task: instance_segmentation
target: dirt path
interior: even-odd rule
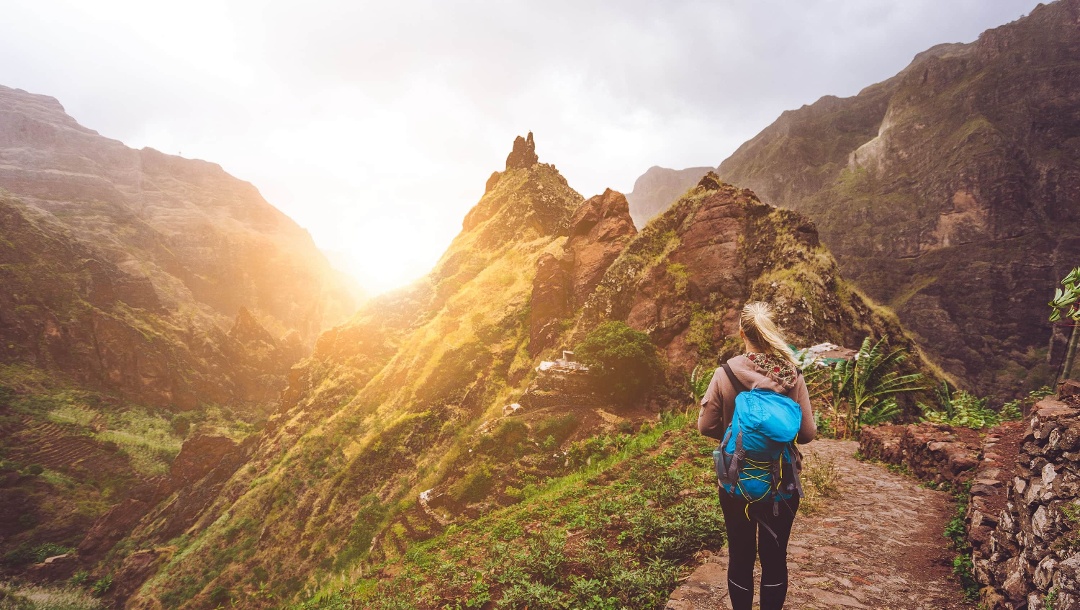
[[[879,610],[939,610],[972,609],[976,606],[964,602],[961,587],[951,572],[952,554],[942,533],[953,509],[946,494],[920,487],[918,481],[854,459],[857,442],[822,440],[805,446],[807,460],[832,459],[839,470],[839,496],[825,499],[816,514],[797,516],[788,550],[790,586],[785,608],[800,609],[865,608]],[[710,557],[674,592],[666,606],[667,610],[709,610],[729,608],[726,584],[727,548]]]

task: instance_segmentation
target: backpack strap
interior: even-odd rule
[[[726,361],[722,366],[736,391],[736,394],[744,392],[749,390],[735,375]]]

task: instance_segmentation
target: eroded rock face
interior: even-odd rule
[[[754,189],[765,201],[803,212],[815,222],[846,277],[878,301],[894,307],[904,325],[922,338],[922,347],[949,372],[983,394],[1017,395],[1044,383],[1052,368],[1039,360],[1050,338],[1050,325],[1030,312],[1043,309],[1051,289],[1080,256],[1080,161],[1075,136],[1080,128],[1080,47],[1080,1],[1063,0],[1034,8],[1028,17],[983,33],[975,43],[940,45],[920,54],[904,71],[849,98],[827,97],[785,114],[720,165],[718,172],[725,180]]]
[[[629,214],[627,198],[621,194],[608,188],[604,193],[585,201],[569,220],[569,236],[564,248],[572,259],[572,290],[574,307],[580,307],[596,286],[609,266],[618,256],[629,241],[637,232]]]
[[[562,333],[561,321],[569,319],[573,312],[572,267],[572,261],[546,252],[539,259],[533,285],[530,307],[530,333],[529,352],[534,356],[552,345],[553,340]]]
[[[573,312],[582,306],[611,264],[619,255],[636,232],[628,211],[626,197],[608,188],[603,194],[590,198],[580,205],[568,221],[568,238],[560,255],[544,254],[539,260],[533,287],[530,315],[530,353],[537,354],[547,347],[552,347],[552,341],[565,330],[561,325],[563,321],[569,322]]]
[[[648,333],[655,344],[662,348],[672,369],[686,375],[702,358],[728,357],[742,347],[737,338],[737,310],[749,299],[771,302],[791,341],[809,344],[827,340],[840,344],[856,344],[873,323],[879,327],[873,332],[901,336],[898,329],[890,329],[859,300],[839,297],[840,278],[832,258],[819,247],[816,229],[804,216],[762,203],[752,192],[723,182],[712,172],[701,179],[694,190],[654,220],[625,246],[621,254],[607,269],[583,307],[583,330],[608,319],[624,320],[633,328]]]
[[[134,543],[148,547],[162,545],[191,527],[213,502],[226,482],[245,461],[251,445],[241,446],[225,436],[198,435],[185,442],[171,466],[169,475],[147,484],[100,517],[91,528],[78,547],[78,559],[81,565],[88,566],[98,561],[121,540],[127,538]],[[140,550],[125,557],[116,578],[117,587],[110,593],[122,601],[134,593],[157,568],[160,553],[155,550]]]

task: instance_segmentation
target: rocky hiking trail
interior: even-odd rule
[[[976,608],[965,600],[958,580],[951,574],[953,553],[942,533],[955,508],[947,493],[922,487],[916,479],[891,472],[881,465],[856,460],[857,441],[818,440],[803,447],[808,464],[816,460],[832,460],[839,474],[837,481],[838,494],[821,499],[817,512],[806,514],[800,509],[788,547],[790,586],[785,608],[802,609],[948,610]],[[730,608],[726,588],[727,547],[708,557],[672,594],[665,610],[709,610]],[[758,569],[755,583],[760,582]]]

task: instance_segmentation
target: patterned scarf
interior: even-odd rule
[[[787,360],[771,354],[756,352],[748,352],[744,355],[767,377],[773,380],[786,390],[794,386],[795,381],[797,377],[797,370],[794,364]]]

